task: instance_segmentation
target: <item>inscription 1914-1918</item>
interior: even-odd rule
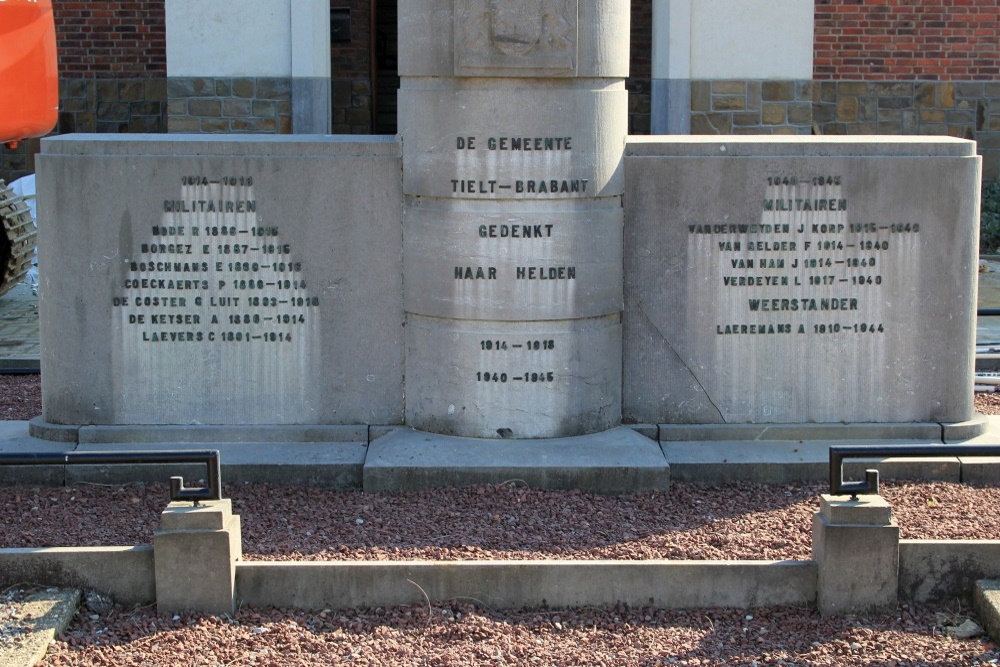
[[[251,176],[212,178],[205,176],[183,176],[181,198],[162,202],[163,223],[151,226],[149,239],[137,245],[134,256],[128,259],[120,293],[113,296],[112,305],[123,310],[125,323],[136,329],[142,343],[289,343],[294,341],[319,304],[319,298],[309,294],[301,262],[294,260],[292,246],[281,241],[278,225],[260,225]]]

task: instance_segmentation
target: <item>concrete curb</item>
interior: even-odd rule
[[[1000,578],[990,580],[980,580],[976,581],[973,599],[973,606],[984,628],[995,642],[1000,642]]]
[[[68,627],[79,607],[81,595],[78,589],[51,590],[34,594],[18,605],[29,630],[20,640],[6,648],[0,648],[0,667],[33,667],[45,657],[48,647],[58,633],[62,632]]]
[[[478,561],[316,562],[239,562],[236,569],[236,595],[240,602],[253,605],[299,608],[370,608],[423,603],[427,600],[472,599],[492,608],[577,607],[610,607],[620,603],[636,607],[651,606],[662,608],[745,608],[779,606],[810,606],[816,602],[817,565],[811,561],[533,561]]]
[[[245,604],[306,609],[373,607],[422,603],[426,600],[472,599],[494,608],[608,606],[619,603],[666,608],[745,608],[786,605],[815,606],[820,586],[817,561],[703,561],[519,560],[479,561],[241,561],[235,561],[235,598]],[[31,549],[0,549],[0,583],[34,581],[49,585],[98,590],[124,604],[149,604],[157,599],[157,584],[153,566],[153,548],[147,546]],[[898,600],[908,602],[927,603],[980,596],[981,579],[1000,577],[1000,541],[901,540],[899,544]],[[1000,580],[996,581],[991,604],[1000,609]]]

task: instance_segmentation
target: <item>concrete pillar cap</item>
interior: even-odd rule
[[[220,499],[222,500],[201,501],[196,505],[186,501],[179,501],[171,502],[161,515],[160,531],[187,530],[222,530],[227,528],[232,518],[232,508],[231,499]]]
[[[863,525],[884,526],[893,524],[891,508],[888,502],[879,495],[859,495],[856,500],[846,500],[839,496],[835,497],[824,493],[820,497],[820,515],[828,524],[837,525]]]

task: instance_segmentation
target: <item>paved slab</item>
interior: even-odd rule
[[[32,667],[43,659],[52,640],[69,626],[79,606],[80,600],[80,591],[75,589],[53,589],[33,594],[17,605],[17,610],[27,629],[12,645],[0,645],[0,667]]]
[[[672,479],[685,481],[716,482],[741,480],[763,483],[781,483],[806,480],[825,480],[829,478],[829,447],[845,445],[940,445],[941,441],[927,440],[809,440],[761,441],[661,441],[665,458],[670,466]],[[844,474],[846,479],[862,479],[867,468],[878,468],[881,479],[928,479],[958,482],[962,477],[962,468],[958,457],[936,457],[917,459],[898,459],[888,458],[852,459],[844,462]]]
[[[38,373],[40,369],[40,357],[38,319],[38,296],[34,289],[26,283],[22,283],[0,298],[0,373]]]
[[[828,480],[830,445],[888,445],[943,444],[938,440],[720,440],[656,441],[657,426],[622,428],[582,438],[530,440],[480,440],[436,436],[400,427],[371,426],[349,429],[264,428],[254,440],[253,430],[239,427],[207,428],[198,438],[180,429],[145,429],[143,442],[115,441],[115,436],[132,435],[132,429],[78,429],[79,435],[61,443],[29,436],[29,422],[0,422],[0,453],[95,451],[147,451],[165,449],[219,449],[224,482],[262,482],[307,484],[343,489],[398,490],[520,480],[538,488],[587,488],[611,493],[667,487],[670,480],[716,483],[731,480],[777,483]],[[128,466],[48,465],[11,467],[0,466],[0,484],[60,485],[80,481],[119,483],[131,481],[162,481],[179,474],[189,480],[199,480],[205,472],[197,466],[132,465]],[[925,479],[984,484],[1000,482],[1000,459],[940,457],[919,459],[852,459],[844,462],[845,480],[862,480],[866,468],[876,467],[884,479]],[[1000,418],[991,418],[991,431],[965,443],[1000,444]]]
[[[564,489],[571,488],[606,493],[616,493],[669,488],[670,470],[657,443],[628,428],[622,427],[601,433],[579,437],[530,440],[485,440],[440,436],[402,428],[371,443],[364,471],[364,490],[369,491],[402,491],[426,488],[520,481],[534,488]]]

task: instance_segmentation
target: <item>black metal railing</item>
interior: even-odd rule
[[[97,451],[57,453],[30,453],[0,454],[0,466],[39,465],[74,465],[78,464],[101,465],[146,464],[202,464],[206,466],[205,486],[186,486],[182,476],[169,477],[171,501],[190,501],[196,504],[202,500],[221,500],[221,472],[220,453],[216,450],[173,450],[169,451],[124,452]]]
[[[1000,457],[1000,445],[851,445],[847,446],[830,446],[829,454],[830,496],[850,495],[854,499],[860,494],[879,494],[879,472],[874,469],[866,469],[864,482],[843,482],[843,463],[845,459],[870,458],[978,457]]]

